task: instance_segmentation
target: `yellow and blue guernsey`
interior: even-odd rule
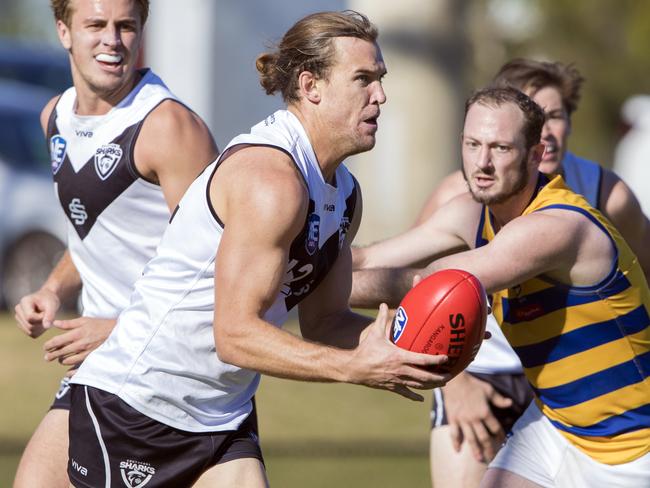
[[[650,451],[650,291],[637,259],[619,233],[599,211],[590,206],[583,197],[569,190],[559,175],[550,182],[542,176],[536,194],[522,215],[549,209],[563,209],[580,213],[589,219],[609,236],[617,250],[610,274],[595,286],[577,287],[559,283],[542,275],[493,294],[493,311],[506,337],[522,361],[525,373],[535,392],[537,405],[559,432],[575,446],[599,462],[614,465],[634,460]],[[480,247],[494,238],[495,232],[487,206],[483,212],[477,235],[476,246]]]

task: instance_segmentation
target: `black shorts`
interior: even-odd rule
[[[51,410],[58,409],[70,410],[71,404],[71,392],[70,377],[62,377],[59,388],[49,409]],[[258,423],[255,404],[255,397],[252,398],[253,409],[249,417],[254,432],[259,435]]]
[[[70,410],[71,399],[70,390],[70,377],[63,377],[60,383],[59,389],[56,393],[52,404],[49,410],[58,409]]]
[[[72,407],[70,411],[69,427],[70,445],[69,450],[68,473],[71,483],[76,487],[95,487],[114,486],[135,488],[146,484],[147,488],[192,486],[202,473],[214,465],[241,458],[255,458],[264,463],[257,435],[254,430],[255,415],[251,414],[237,430],[205,433],[194,433],[178,430],[156,421],[136,411],[115,395],[85,385],[71,385]]]
[[[479,380],[489,383],[497,392],[506,397],[512,399],[512,406],[505,408],[499,408],[491,406],[492,412],[499,422],[505,433],[509,432],[516,421],[523,413],[533,399],[534,394],[524,374],[485,374],[466,372]],[[448,425],[446,408],[444,402],[444,397],[442,389],[435,389],[433,392],[433,406],[431,414],[431,428],[434,429],[441,426]]]

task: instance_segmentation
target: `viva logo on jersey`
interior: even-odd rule
[[[97,149],[94,158],[95,169],[99,177],[104,181],[110,176],[117,166],[122,157],[123,153],[122,149],[118,144],[110,143],[111,144],[104,145]]]

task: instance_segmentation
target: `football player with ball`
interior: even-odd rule
[[[388,341],[390,323],[386,305],[381,307],[377,320],[353,313],[347,305],[352,281],[350,245],[361,219],[361,196],[356,181],[342,163],[348,156],[370,150],[374,146],[381,106],[387,101],[381,82],[386,70],[374,26],[364,15],[350,11],[316,13],[295,22],[274,51],[259,55],[256,64],[262,86],[268,94],[281,93],[287,105],[254,126],[250,133],[237,136],[192,184],[181,199],[154,257],[147,266],[108,340],[90,354],[72,379],[70,423],[69,475],[74,486],[108,486],[128,473],[138,475],[139,486],[160,487],[211,486],[245,488],[268,486],[261,450],[252,424],[253,398],[262,373],[295,380],[351,383],[391,391],[417,401],[424,398],[410,388],[429,389],[443,385],[451,375],[429,370],[445,362],[447,358],[403,350]],[[293,307],[298,308],[302,339],[280,329]]]
[[[491,296],[493,313],[521,361],[536,397],[516,425],[484,476],[481,487],[621,487],[650,486],[650,291],[638,260],[620,234],[600,212],[589,205],[585,199],[567,188],[561,176],[548,177],[537,171],[545,149],[539,138],[545,118],[542,109],[524,93],[512,88],[489,88],[476,92],[466,103],[464,127],[461,139],[463,171],[470,193],[458,196],[442,207],[424,224],[396,238],[413,263],[463,249],[469,249],[435,260],[424,270],[389,268],[368,268],[354,272],[352,301],[367,305],[376,300],[396,305],[411,287],[414,276],[449,268],[464,270],[476,276]],[[367,264],[372,261],[358,255],[354,262]]]

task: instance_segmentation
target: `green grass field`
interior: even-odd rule
[[[284,488],[301,487],[399,487],[422,488],[430,486],[427,459],[429,393],[425,395],[425,403],[416,403],[390,393],[347,385],[301,383],[264,377],[257,396],[261,440],[271,485]],[[0,386],[2,393],[2,414],[0,418],[0,487],[10,487],[20,454],[31,433],[49,406],[64,369],[57,364],[43,362],[42,339],[33,341],[17,330],[10,315],[0,315]]]

